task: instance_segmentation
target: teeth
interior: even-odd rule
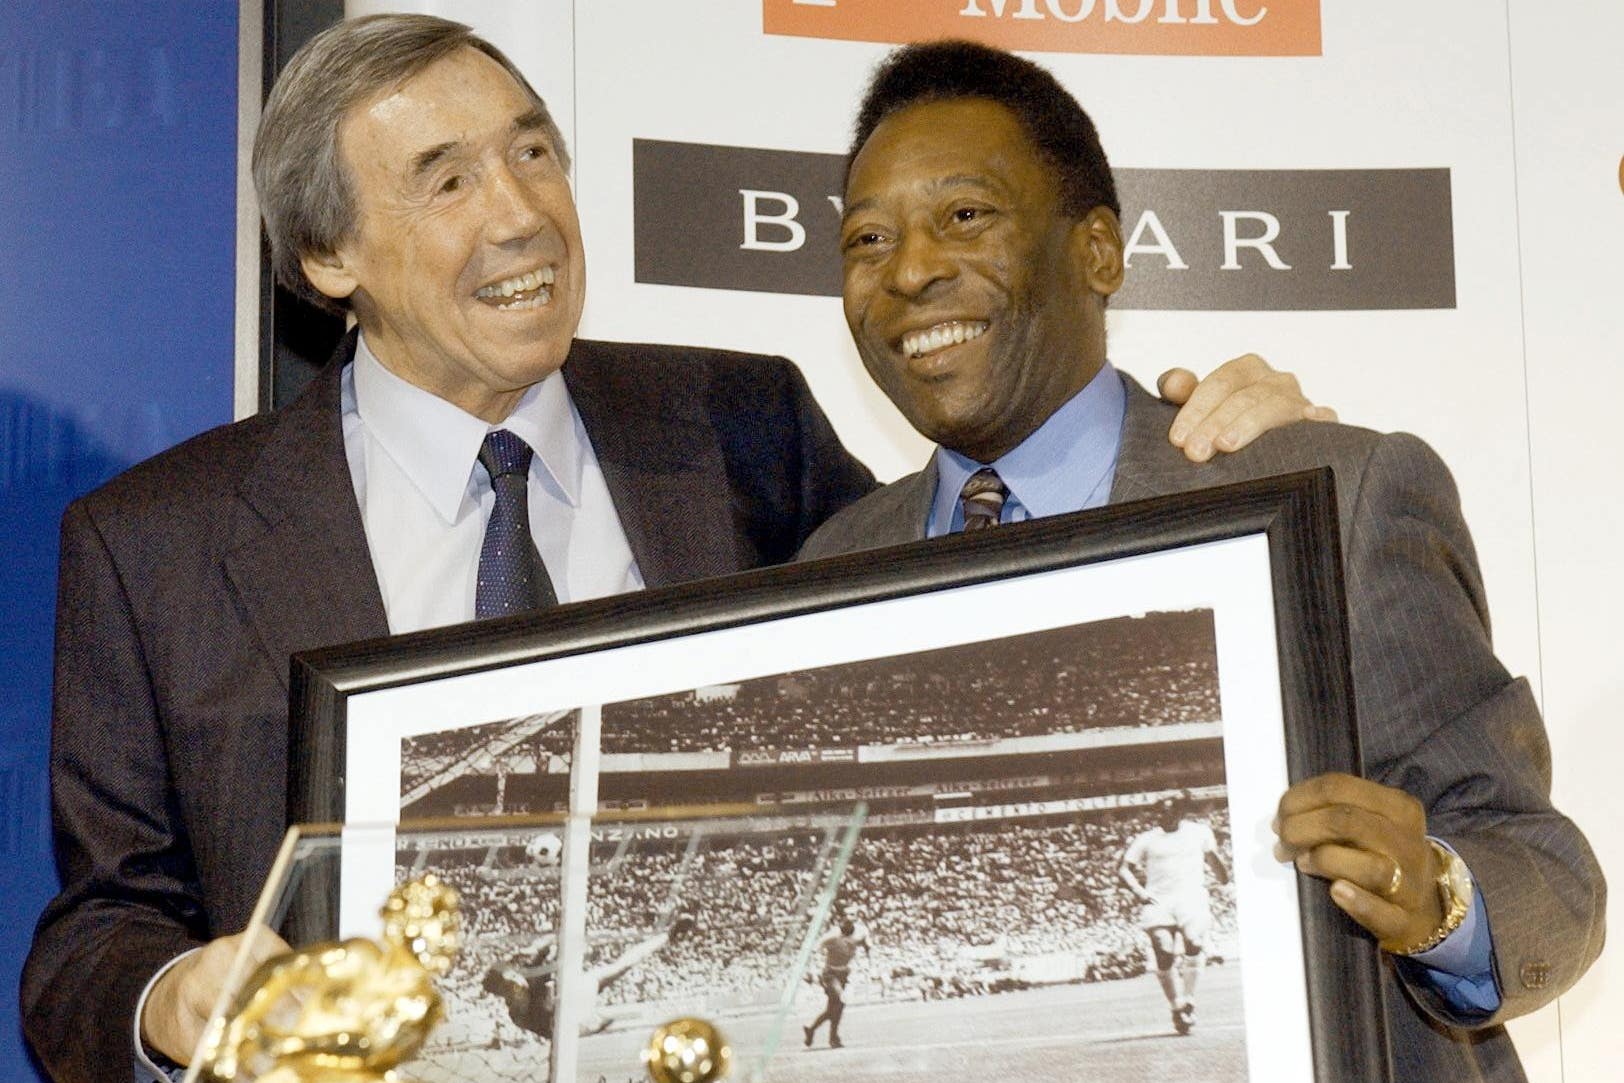
[[[553,284],[555,276],[553,267],[545,266],[522,275],[509,278],[497,283],[482,287],[476,291],[476,296],[483,299],[493,299],[497,297],[510,298],[517,294],[530,293]],[[500,307],[514,307],[505,305]]]
[[[550,288],[542,287],[536,292],[507,302],[501,303],[496,306],[500,311],[526,310],[542,307],[550,302],[551,294]]]
[[[901,338],[901,350],[908,357],[918,357],[939,350],[949,345],[959,344],[977,338],[987,330],[988,324],[982,321],[950,321],[919,331],[909,333]]]

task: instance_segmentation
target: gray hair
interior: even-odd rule
[[[352,109],[399,86],[440,59],[460,49],[470,47],[492,58],[513,77],[545,119],[544,129],[562,166],[568,170],[568,155],[563,138],[540,96],[500,49],[474,34],[468,25],[427,15],[385,14],[344,21],[316,35],[297,51],[277,80],[267,100],[253,147],[252,174],[270,245],[275,280],[298,295],[331,312],[343,312],[348,305],[318,292],[305,276],[299,262],[307,255],[330,255],[350,234],[357,220],[354,187],[339,151],[339,126]]]

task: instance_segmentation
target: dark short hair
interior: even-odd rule
[[[980,99],[1002,105],[1014,115],[1041,158],[1054,171],[1064,214],[1080,219],[1096,206],[1106,206],[1120,218],[1121,211],[1110,167],[1091,118],[1049,71],[1013,54],[968,41],[946,40],[907,45],[894,51],[877,68],[863,96],[846,165],[846,181],[849,185],[851,163],[880,123],[894,113],[914,104],[955,99]]]
[[[300,264],[303,256],[330,254],[354,229],[357,216],[354,187],[339,151],[339,126],[353,108],[408,81],[438,60],[466,47],[488,55],[512,76],[543,117],[543,127],[563,168],[568,169],[567,148],[542,99],[510,59],[464,24],[427,15],[383,14],[342,21],[315,36],[295,53],[271,90],[260,122],[252,154],[252,170],[277,282],[328,311],[341,312],[349,306],[322,294],[305,278]]]

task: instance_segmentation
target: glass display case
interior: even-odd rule
[[[645,1077],[642,1054],[656,1028],[677,1019],[694,1018],[713,1025],[731,1048],[731,1080],[767,1079],[789,1016],[822,1001],[814,955],[827,927],[840,924],[835,895],[866,812],[858,806],[795,816],[736,806],[607,813],[595,816],[501,816],[368,826],[309,825],[290,829],[186,1081],[318,1078],[317,1071],[374,1060],[368,1071],[389,1068],[383,1047],[428,1035],[395,1069],[403,1083],[476,1083],[547,1078],[612,1083]],[[409,926],[404,944],[391,946],[380,910],[395,887],[413,882],[446,885],[454,892],[456,923],[441,913]],[[443,974],[425,974],[416,953],[429,933],[453,933],[455,952]]]

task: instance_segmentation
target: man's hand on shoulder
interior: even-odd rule
[[[1198,382],[1191,370],[1172,368],[1157,378],[1158,391],[1166,401],[1182,406],[1170,429],[1169,440],[1193,462],[1205,462],[1217,452],[1233,452],[1243,448],[1265,432],[1304,420],[1335,421],[1338,415],[1332,408],[1314,405],[1303,393],[1295,375],[1275,370],[1260,356],[1249,353],[1228,361]]]
[[[1346,774],[1328,773],[1304,781],[1288,789],[1279,804],[1276,831],[1279,838],[1278,857],[1293,861],[1301,872],[1330,881],[1330,896],[1335,904],[1374,936],[1384,951],[1403,951],[1425,942],[1444,920],[1437,883],[1439,872],[1437,855],[1426,834],[1426,812],[1418,800],[1403,791]]]
[[[244,932],[217,939],[178,961],[160,976],[146,998],[140,1022],[141,1037],[144,1044],[180,1066],[188,1064],[225,983],[231,966],[248,934]],[[288,945],[273,932],[262,928],[252,941],[252,965],[256,966],[273,955],[288,951]]]

